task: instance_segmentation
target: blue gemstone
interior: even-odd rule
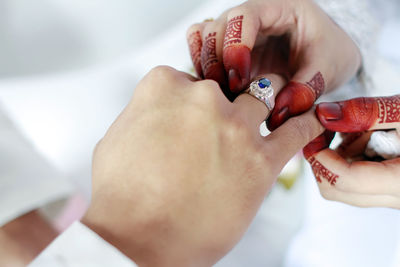
[[[271,81],[265,78],[263,78],[258,81],[258,86],[261,88],[270,87],[271,83]]]

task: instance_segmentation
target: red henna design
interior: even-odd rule
[[[313,140],[303,148],[303,153],[306,159],[310,158],[311,157],[315,154],[327,148],[329,148],[330,144],[333,139],[335,135],[335,132],[330,131],[326,130],[325,132]]]
[[[195,31],[188,37],[189,47],[190,52],[192,61],[197,73],[200,77],[202,76],[201,65],[201,55],[202,41],[200,31]]]
[[[387,123],[400,122],[400,95],[396,95],[398,96],[379,98],[378,97],[377,101],[379,108],[379,117],[378,122],[381,123]]]
[[[325,128],[333,131],[349,133],[367,131],[377,124],[400,122],[400,95],[389,97],[371,98],[362,97],[340,102],[328,103],[322,103],[317,105],[316,112],[320,121]]]
[[[211,65],[218,63],[218,61],[216,51],[216,32],[214,32],[208,34],[205,39],[204,45],[202,48],[201,55],[201,59],[204,73],[205,77],[206,75],[209,71]]]
[[[302,83],[291,81],[279,92],[276,98],[275,102],[275,106],[269,119],[268,120],[268,129],[272,131],[276,129],[291,117],[299,115],[309,110],[313,106],[315,99],[315,94],[310,88],[310,87]]]
[[[317,181],[320,183],[322,182],[322,179],[324,179],[328,181],[333,187],[337,181],[337,180],[339,177],[338,175],[330,171],[323,165],[317,160],[316,161],[315,157],[312,157],[308,159],[308,160],[311,166]]]
[[[268,126],[269,130],[273,131],[281,125],[291,117],[299,115],[309,110],[314,104],[315,100],[319,98],[324,91],[325,87],[325,83],[321,72],[317,72],[314,76],[310,81],[305,84],[293,81],[289,82],[279,93],[276,98],[275,107],[268,121]]]
[[[241,43],[242,33],[242,29],[243,15],[235,17],[228,21],[228,24],[224,39],[224,49],[234,44],[239,44]]]
[[[251,53],[251,50],[246,46],[241,44],[239,45],[231,46],[223,50],[224,67],[229,79],[229,86],[232,92],[238,93],[248,85],[250,78]]]
[[[316,96],[315,98],[317,99],[321,96],[324,91],[325,87],[325,83],[322,75],[321,72],[316,73],[314,76],[310,81],[306,83],[314,92]]]

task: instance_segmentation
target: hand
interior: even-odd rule
[[[263,73],[281,73],[289,82],[277,97],[275,108],[268,122],[269,129],[274,130],[289,118],[300,114],[310,109],[315,101],[323,92],[336,88],[353,77],[360,66],[361,58],[358,48],[348,35],[325,14],[317,4],[310,0],[251,0],[224,12],[216,21],[207,21],[194,25],[188,30],[187,37],[193,62],[199,77],[217,81],[223,89],[229,87],[232,92],[238,93],[248,85],[251,77]],[[270,60],[278,56],[279,60]]]
[[[268,114],[266,105],[248,94],[242,94],[232,103],[225,98],[216,82],[208,80],[196,82],[193,77],[168,67],[156,67],[140,82],[131,101],[96,147],[93,158],[93,195],[91,203],[83,222],[131,258],[140,266],[210,266],[228,252],[241,237],[249,225],[266,194],[274,183],[283,166],[294,154],[311,140],[322,133],[323,129],[313,113],[308,113],[290,120],[279,129],[265,138],[259,135],[259,126]],[[275,89],[281,88],[285,82],[278,75],[265,75],[273,82]]]
[[[329,131],[333,131],[346,133],[342,145],[335,151],[328,148],[330,142],[333,136],[332,132],[327,132],[308,145],[303,151],[311,165],[317,180],[322,195],[327,199],[344,202],[352,205],[364,207],[379,206],[396,208],[400,209],[400,158],[378,162],[374,161],[365,161],[364,151],[367,145],[369,138],[374,130],[391,129],[400,129],[400,95],[389,97],[357,98],[346,101],[333,103],[322,103],[317,106],[316,112],[320,121]],[[364,159],[360,161],[353,160]]]
[[[33,210],[9,222],[0,228],[0,266],[11,266],[15,267],[22,266],[26,266],[48,245],[57,237],[58,233],[49,222],[40,215],[39,211]]]

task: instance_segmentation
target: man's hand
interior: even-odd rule
[[[266,104],[247,94],[240,95],[232,104],[224,95],[216,82],[210,80],[198,81],[189,75],[167,67],[156,67],[139,84],[131,101],[96,147],[93,158],[93,195],[91,204],[83,222],[131,258],[140,266],[210,266],[227,253],[239,240],[246,230],[267,193],[274,183],[280,171],[289,159],[311,140],[322,133],[323,129],[312,112],[292,119],[266,138],[259,136],[259,125],[269,113]],[[277,92],[285,82],[279,75],[265,75],[271,80]]]

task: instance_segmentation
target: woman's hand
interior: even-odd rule
[[[263,73],[279,73],[290,81],[276,98],[276,105],[268,123],[269,130],[274,130],[289,118],[300,114],[310,109],[315,101],[324,91],[328,91],[341,85],[353,77],[360,66],[361,58],[358,48],[348,35],[324,13],[320,7],[311,0],[249,0],[243,4],[228,10],[214,21],[207,21],[194,25],[188,30],[187,37],[193,62],[199,77],[216,80],[228,96],[228,86],[232,92],[238,93],[248,85],[251,77]]]
[[[336,151],[330,150],[328,146],[333,136],[332,132],[327,132],[312,142],[304,149],[304,153],[311,165],[317,180],[322,195],[327,199],[344,202],[353,205],[364,207],[379,206],[396,208],[400,209],[400,158],[378,162],[374,161],[366,161],[364,152],[373,130],[390,130],[393,135],[397,130],[397,138],[400,139],[400,95],[390,97],[357,98],[342,102],[328,103],[322,103],[317,106],[316,112],[320,121],[328,130],[345,133],[343,142]]]
[[[272,186],[285,163],[311,140],[322,133],[323,128],[311,112],[292,119],[266,138],[259,135],[259,125],[269,113],[266,105],[248,94],[242,94],[232,103],[223,95],[216,81],[196,81],[193,77],[168,67],[156,67],[140,82],[131,101],[96,147],[93,158],[93,195],[90,208],[82,221],[131,258],[140,266],[210,266],[228,252],[239,240],[249,225],[265,196]],[[275,89],[280,89],[285,81],[278,75],[266,75],[273,83]]]

